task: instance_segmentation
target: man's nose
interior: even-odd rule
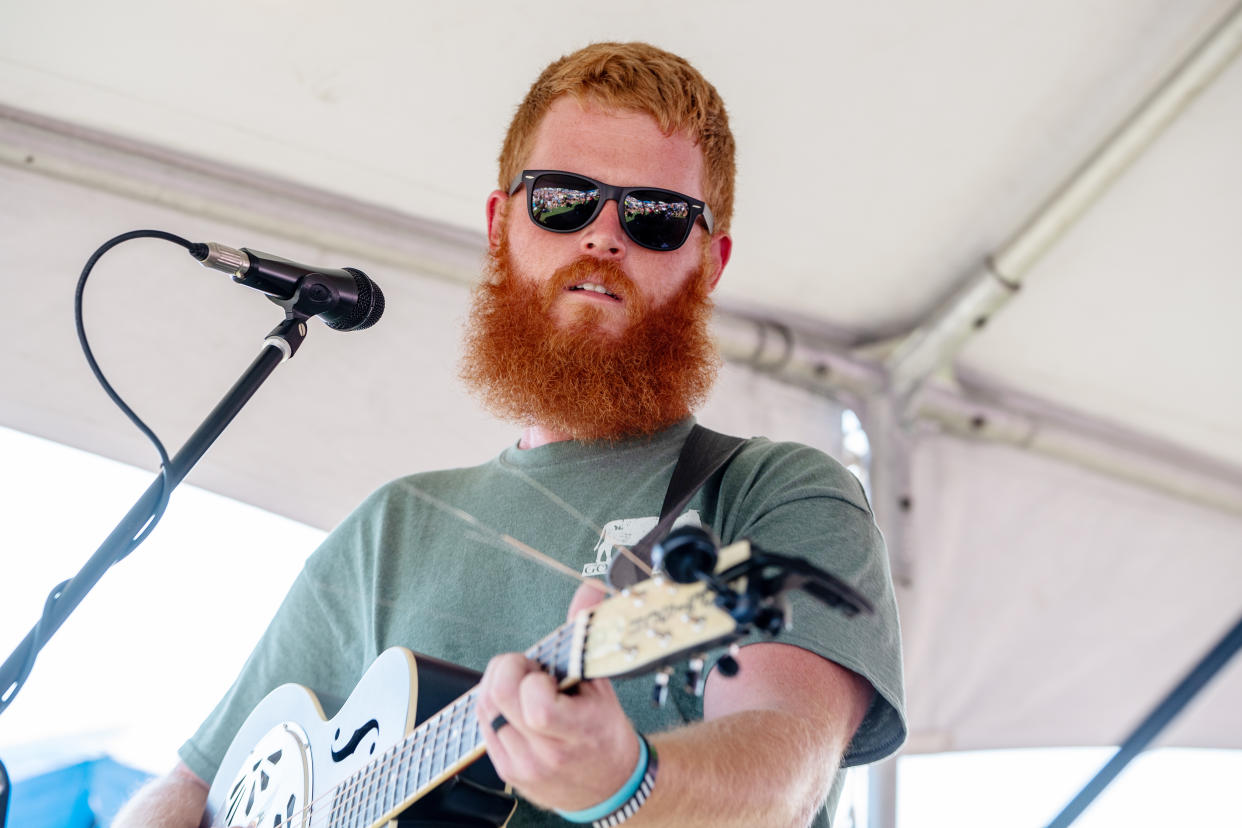
[[[600,212],[594,221],[583,230],[580,245],[584,253],[603,258],[623,258],[626,254],[628,239],[620,224],[616,201],[609,200],[602,205]]]

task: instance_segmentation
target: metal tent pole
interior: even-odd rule
[[[1148,746],[1156,737],[1227,663],[1242,647],[1242,617],[1233,627],[1191,670],[1182,680],[1152,711],[1124,741],[1117,752],[1049,824],[1047,828],[1067,828],[1083,812],[1132,760]]]
[[[896,828],[897,824],[896,808],[898,783],[897,758],[893,757],[870,767],[868,771],[868,828]]]

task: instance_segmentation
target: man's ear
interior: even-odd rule
[[[725,268],[731,258],[732,246],[732,240],[728,234],[714,234],[709,243],[707,254],[707,288],[709,292],[714,291],[718,284]]]
[[[503,190],[494,190],[489,194],[486,204],[487,233],[489,247],[493,252],[499,249],[502,235],[502,227],[507,211],[505,207],[509,197]]]

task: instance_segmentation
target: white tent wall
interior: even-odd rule
[[[908,752],[1037,746],[1118,744],[1238,618],[1242,574],[1242,519],[1189,504],[1174,502],[1156,493],[1013,448],[928,433],[917,440],[913,459],[912,558],[915,563],[902,602],[912,734]],[[1163,745],[1237,748],[1242,731],[1242,662],[1234,661],[1159,741]]]

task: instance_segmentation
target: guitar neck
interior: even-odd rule
[[[323,802],[329,805],[327,820],[321,823],[313,808],[309,825],[315,828],[364,828],[392,818],[483,755],[485,750],[475,711],[477,686],[430,717],[377,759],[335,788]],[[580,681],[585,624],[575,621],[561,626],[524,654],[555,678],[563,689]]]

